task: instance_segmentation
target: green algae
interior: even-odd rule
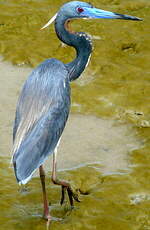
[[[134,174],[134,169],[132,173],[125,171],[121,174],[107,175],[101,175],[99,165],[91,165],[72,170],[59,173],[59,177],[67,179],[73,186],[75,190],[79,189],[83,192],[79,195],[81,202],[77,204],[75,208],[71,211],[67,202],[61,207],[58,202],[60,199],[60,195],[58,187],[51,184],[47,188],[49,197],[51,197],[51,214],[58,220],[52,222],[51,227],[53,229],[76,229],[113,229],[125,230],[126,229],[136,229],[140,230],[149,229],[150,224],[149,207],[150,198],[149,187],[141,187],[140,179],[141,176],[138,174],[139,181]],[[14,180],[10,182],[8,188],[5,192],[1,189],[2,207],[1,220],[1,229],[7,226],[11,226],[11,229],[26,229],[27,225],[31,229],[45,229],[45,225],[41,218],[41,208],[38,204],[41,197],[41,191],[39,181],[39,179],[33,179],[29,187],[26,192],[16,194],[17,186]],[[7,178],[10,172],[5,177],[5,183],[7,183]],[[11,187],[11,197],[10,194],[10,185]],[[148,175],[144,175],[143,179]],[[48,180],[46,184],[50,184]],[[144,172],[142,167],[141,172]]]
[[[150,16],[150,4],[146,1],[117,1],[102,1],[101,4],[94,1],[95,6],[128,14],[133,14],[145,19],[143,22],[119,21],[107,20],[83,22],[77,23],[77,21],[73,23],[74,29],[78,31],[85,30],[93,35],[99,36],[100,40],[94,40],[94,49],[89,71],[85,72],[86,77],[73,84],[73,101],[80,106],[81,112],[93,113],[97,115],[112,116],[121,116],[125,113],[129,120],[135,120],[136,124],[146,120],[149,114],[149,68],[150,58],[149,56],[150,46],[148,33]],[[22,1],[22,4],[17,1],[2,1],[0,19],[1,23],[0,28],[0,53],[7,59],[18,65],[27,64],[35,66],[47,58],[51,57],[55,57],[65,62],[70,61],[74,56],[74,52],[68,47],[62,47],[56,36],[52,27],[43,31],[40,31],[41,26],[50,18],[65,1],[57,1],[52,6],[49,1]],[[142,112],[144,116],[132,118],[136,112]],[[91,75],[95,76],[86,84],[86,79],[91,78]],[[73,107],[73,112],[79,112],[78,109]],[[86,100],[89,95],[89,91],[91,100]],[[82,81],[82,85],[79,84]]]
[[[47,188],[51,202],[51,214],[61,220],[52,222],[51,229],[82,229],[141,230],[150,230],[150,156],[149,152],[150,146],[149,138],[150,134],[149,108],[150,84],[149,80],[150,46],[149,38],[150,16],[150,5],[149,1],[143,0],[134,1],[112,0],[103,0],[99,1],[93,0],[92,3],[97,7],[117,12],[129,14],[144,18],[143,22],[111,21],[107,20],[95,21],[76,21],[71,24],[75,31],[86,31],[93,35],[94,51],[88,68],[79,80],[72,84],[72,112],[88,114],[93,114],[99,117],[112,118],[121,123],[131,123],[137,132],[137,137],[143,141],[143,147],[129,153],[130,166],[130,170],[125,170],[109,175],[102,175],[100,165],[91,165],[63,172],[59,172],[59,177],[70,181],[75,191],[81,190],[80,198],[82,202],[76,204],[75,209],[71,211],[67,202],[61,208],[58,203],[60,198],[59,187],[52,185],[47,180]],[[56,1],[52,4],[49,0],[38,1],[0,0],[0,53],[8,60],[14,64],[35,66],[47,58],[51,57],[55,57],[65,62],[70,61],[74,56],[74,51],[69,47],[63,47],[58,40],[52,27],[41,32],[40,29],[65,1]],[[1,223],[0,229],[45,229],[45,223],[41,219],[42,206],[40,206],[41,194],[39,179],[33,179],[25,193],[19,193],[17,184],[12,178],[12,171],[8,167],[8,159],[0,158],[0,171],[3,178],[0,183],[1,207],[0,221]]]

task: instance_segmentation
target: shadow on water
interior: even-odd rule
[[[129,1],[117,0],[113,1],[105,0],[100,1],[92,0],[93,4],[100,8],[133,15],[144,18],[143,23],[116,21],[109,21],[101,20],[101,24],[94,21],[73,22],[74,29],[78,31],[85,30],[93,35],[95,49],[89,66],[80,79],[72,84],[72,114],[65,130],[59,150],[59,177],[70,181],[74,190],[81,191],[80,198],[81,202],[76,204],[74,209],[70,211],[67,199],[63,206],[59,206],[60,194],[60,188],[50,183],[50,163],[46,163],[47,175],[47,189],[50,202],[51,213],[54,218],[49,229],[81,230],[85,229],[126,230],[150,230],[150,169],[149,138],[150,134],[149,111],[149,98],[150,86],[148,77],[150,58],[149,54],[150,48],[149,38],[150,4],[147,0]],[[17,67],[1,60],[0,65],[1,72],[0,77],[1,81],[0,88],[0,173],[1,177],[0,184],[0,229],[20,230],[25,229],[39,230],[46,229],[46,224],[42,219],[42,201],[40,181],[36,175],[22,192],[18,186],[14,177],[12,168],[10,168],[10,154],[12,134],[12,124],[14,117],[16,101],[22,85],[32,68],[27,67]],[[1,36],[0,45],[0,53],[8,60],[18,65],[28,64],[31,66],[35,66],[45,59],[53,56],[67,62],[75,56],[71,48],[61,46],[55,35],[53,28],[40,32],[39,28],[53,15],[64,1],[57,1],[51,6],[49,1],[26,1],[9,0],[0,2],[0,32]]]

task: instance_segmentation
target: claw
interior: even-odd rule
[[[80,202],[80,201],[77,194],[74,193],[70,187],[71,186],[63,186],[62,184],[62,194],[60,204],[62,205],[64,203],[65,197],[65,192],[67,189],[67,195],[68,193],[69,201],[72,208],[73,206],[73,200],[78,201],[76,202]]]
[[[66,187],[64,186],[62,186],[62,194],[60,204],[62,205],[64,202],[65,197],[65,193]]]
[[[68,186],[62,185],[62,194],[60,204],[62,205],[64,203],[65,197],[65,192],[67,189],[67,195],[68,193],[69,201],[72,208],[73,206],[73,202],[74,200],[78,202],[80,202],[79,197],[78,199],[78,194],[73,193],[73,192],[70,186]]]
[[[75,201],[80,202],[79,197],[78,199],[78,194],[72,193],[72,195]]]
[[[80,202],[79,197],[78,199],[78,194],[74,193],[71,188],[68,188],[68,196],[71,196],[75,201]]]
[[[71,188],[68,187],[67,190],[68,195],[71,207],[73,206],[73,193],[71,189]]]

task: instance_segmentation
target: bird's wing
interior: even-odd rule
[[[70,92],[69,81],[67,77],[68,73],[63,63],[60,62],[55,59],[49,59],[36,68],[29,77],[25,83],[18,102],[15,121],[14,125],[13,136],[14,141],[13,152],[13,162],[17,179],[19,181],[26,182],[26,179],[30,177],[36,168],[40,166],[49,154],[53,152],[55,148],[63,130],[68,116],[70,104]]]

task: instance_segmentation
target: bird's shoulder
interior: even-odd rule
[[[24,104],[35,101],[42,101],[42,104],[45,104],[46,101],[48,101],[48,97],[50,99],[55,99],[55,96],[58,100],[58,94],[62,95],[66,92],[65,96],[69,93],[70,89],[68,76],[68,72],[65,66],[65,64],[58,60],[53,58],[50,59],[47,59],[34,69],[25,82],[22,89],[19,100],[19,104]]]
[[[57,77],[62,76],[67,77],[68,71],[64,63],[60,61],[59,60],[54,58],[49,58],[51,59],[48,59],[44,61],[34,69],[31,75],[37,74],[43,76],[45,75],[43,74],[45,74],[49,76],[51,75],[52,76],[56,76],[57,74]]]

